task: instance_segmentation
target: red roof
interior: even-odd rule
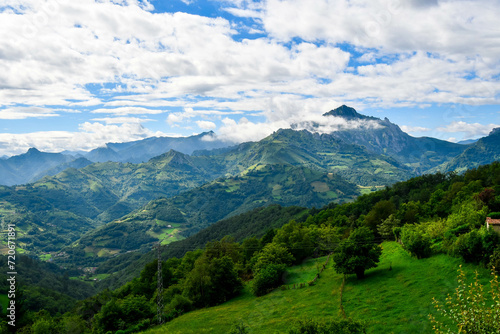
[[[489,225],[500,225],[500,219],[493,219],[489,217],[488,218],[487,216],[486,221]]]

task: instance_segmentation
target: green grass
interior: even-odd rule
[[[101,280],[105,279],[111,275],[109,274],[97,274],[88,278],[92,280],[96,279]]]
[[[443,302],[447,293],[452,293],[457,284],[457,273],[461,260],[442,254],[426,259],[417,260],[412,257],[395,242],[387,242],[383,244],[384,250],[378,267],[368,271],[366,279],[358,280],[354,277],[349,277],[346,282],[343,298],[343,305],[346,313],[356,319],[364,319],[369,321],[370,333],[429,333],[431,329],[428,314],[433,312],[432,296]],[[489,280],[488,271],[479,269],[484,284]],[[471,273],[479,268],[472,265],[462,265],[465,271]]]
[[[368,333],[429,333],[431,329],[428,314],[433,312],[432,296],[444,302],[447,293],[452,293],[457,285],[457,270],[462,261],[443,254],[426,259],[418,260],[409,255],[396,242],[387,242],[383,244],[384,250],[378,267],[367,271],[365,280],[357,280],[355,276],[348,276],[343,295],[343,305],[347,316],[357,320],[364,320],[368,325]],[[268,295],[257,298],[250,293],[247,285],[242,295],[230,301],[218,306],[190,312],[160,327],[144,332],[149,334],[158,333],[226,333],[235,322],[242,322],[249,326],[249,333],[286,333],[296,318],[339,318],[339,300],[342,275],[335,273],[331,261],[314,286],[291,290],[277,289]],[[298,266],[288,269],[287,284],[306,282],[313,278],[317,271],[316,261],[311,259]],[[484,284],[488,283],[489,275],[487,271],[472,265],[463,265],[463,269],[471,275],[477,268]],[[325,258],[320,258],[320,264],[324,263]]]
[[[49,261],[51,259],[52,255],[50,254],[43,254],[39,255],[40,260],[43,261]]]
[[[310,259],[306,260],[301,264],[287,269],[287,274],[285,280],[285,285],[290,285],[302,283],[306,283],[314,279],[314,278],[325,262],[328,257],[320,257],[322,258]],[[332,260],[330,258],[330,265]]]

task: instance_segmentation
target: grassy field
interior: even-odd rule
[[[379,267],[367,271],[366,278],[358,281],[353,275],[347,278],[343,295],[343,305],[347,316],[357,320],[365,320],[368,326],[368,333],[429,333],[431,329],[428,314],[433,311],[432,296],[442,300],[457,287],[456,275],[461,261],[443,254],[426,259],[418,260],[410,256],[396,242],[385,242],[383,246],[383,253]],[[188,313],[158,328],[150,330],[144,333],[226,333],[233,323],[242,322],[247,325],[250,333],[286,333],[291,326],[294,318],[339,318],[340,292],[342,276],[334,272],[331,260],[315,286],[292,290],[278,289],[265,296],[257,298],[251,295],[247,285],[241,296],[221,305]],[[313,278],[317,271],[317,261],[313,259],[301,265],[289,269],[288,284],[294,284],[307,281]],[[487,270],[478,269],[484,285],[488,282],[489,276]],[[470,265],[463,265],[464,270],[472,275],[477,267]],[[324,263],[325,259],[321,258],[318,263]]]

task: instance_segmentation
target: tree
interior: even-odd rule
[[[310,229],[298,223],[294,220],[292,220],[277,231],[275,236],[273,240],[273,243],[281,244],[287,247],[297,262],[298,262],[307,257],[312,255],[315,248],[311,239],[310,233]]]
[[[360,228],[353,230],[349,238],[342,241],[334,253],[333,257],[335,270],[339,273],[346,274],[356,274],[357,278],[360,279],[364,278],[364,274],[365,270],[376,267],[381,254],[381,246],[374,244],[374,237],[370,229],[366,227],[360,227]]]
[[[184,295],[193,301],[194,306],[201,307],[215,305],[223,302],[237,295],[241,290],[242,284],[235,269],[232,259],[228,256],[210,259],[202,255],[195,263],[195,267],[187,276],[184,285]]]
[[[456,254],[461,256],[466,262],[481,263],[479,262],[487,263],[490,259],[490,257],[493,253],[499,241],[498,235],[493,230],[488,230],[483,226],[480,230],[473,230],[468,233],[460,235],[455,242],[453,246],[453,249]]]
[[[273,289],[279,287],[283,282],[282,278],[287,267],[283,264],[270,263],[265,266],[260,268],[260,270],[255,274],[254,279],[252,283],[251,289],[254,295],[261,296],[269,292]]]
[[[456,330],[460,333],[478,333],[476,334],[498,333],[500,329],[500,286],[498,280],[498,276],[492,273],[493,278],[490,282],[490,289],[485,289],[483,285],[479,282],[477,271],[473,283],[468,284],[466,275],[460,266],[458,278],[458,285],[453,295],[448,294],[445,305],[433,298],[433,303],[438,313],[455,325]],[[433,326],[434,333],[450,333],[454,331],[448,324],[437,319],[434,315],[430,314],[429,317]]]
[[[415,256],[419,259],[425,258],[431,256],[432,252],[431,245],[432,243],[430,238],[421,231],[414,225],[405,225],[401,231],[401,240],[404,246],[411,254]]]
[[[256,273],[261,269],[271,263],[276,264],[284,264],[285,266],[289,266],[293,263],[294,259],[292,255],[285,246],[279,245],[273,242],[268,244],[258,253],[251,259],[254,264],[254,273]]]
[[[394,234],[393,229],[396,227],[400,226],[400,220],[396,218],[392,213],[378,228],[378,232],[384,239],[389,240],[394,240]]]
[[[282,279],[285,272],[286,267],[292,264],[294,258],[290,253],[286,247],[277,244],[273,242],[268,244],[258,253],[252,258],[254,275],[254,279],[252,285],[252,291],[256,296],[260,296],[281,285],[283,281]]]
[[[378,226],[392,214],[395,212],[396,208],[394,204],[390,201],[387,200],[383,200],[376,203],[370,211],[364,218],[364,225],[370,228],[373,232],[377,232]]]

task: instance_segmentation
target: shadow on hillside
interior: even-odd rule
[[[389,264],[369,270],[365,272],[365,277],[360,280],[356,278],[356,275],[348,275],[345,283],[356,285],[364,282],[368,280],[372,280],[383,279],[397,275],[402,272],[404,268],[400,266],[394,266],[390,267]]]

